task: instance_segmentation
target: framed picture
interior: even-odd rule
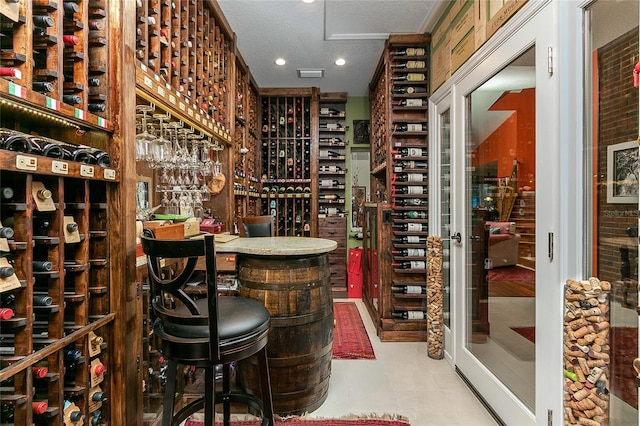
[[[137,176],[136,197],[136,205],[138,210],[146,209],[150,208],[151,204],[151,193],[152,187],[151,178],[143,176]]]
[[[369,120],[353,120],[354,132],[353,136],[354,140],[354,144],[369,144],[370,134],[370,124]]]
[[[612,145],[607,147],[607,177],[606,186],[608,203],[638,203],[638,174],[639,172],[638,141],[631,141]]]

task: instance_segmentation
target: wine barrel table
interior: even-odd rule
[[[331,372],[331,366],[334,322],[328,253],[336,248],[336,242],[328,239],[303,237],[260,237],[238,239],[216,246],[218,252],[237,252],[239,287],[240,296],[256,299],[264,304],[272,317],[267,347],[274,410],[278,415],[300,414],[313,411],[321,406],[327,397]],[[250,393],[260,394],[256,359],[250,358],[237,365],[237,384]]]

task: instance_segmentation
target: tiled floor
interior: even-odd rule
[[[408,417],[412,426],[441,426],[450,425],[473,426],[496,425],[494,420],[446,360],[434,360],[428,357],[426,343],[401,343],[381,342],[377,336],[372,322],[361,300],[349,299],[357,304],[369,335],[376,355],[376,360],[333,360],[332,365],[332,375],[327,400],[319,409],[310,414],[311,417],[340,417],[351,414],[377,414],[392,413]]]

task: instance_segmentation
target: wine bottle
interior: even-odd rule
[[[427,217],[427,212],[423,211],[406,211],[402,212],[393,212],[390,214],[394,217],[399,217],[411,219],[426,219]]]
[[[406,261],[402,262],[392,263],[392,267],[394,268],[403,269],[426,269],[426,261],[421,261],[414,260],[410,261]]]
[[[76,95],[63,95],[63,102],[67,104],[73,105],[77,105],[82,103],[82,99],[80,96]]]
[[[426,87],[418,86],[403,86],[396,88],[392,89],[392,94],[407,94],[422,93],[426,93],[427,90]]]
[[[83,359],[82,353],[78,350],[74,349],[64,349],[64,354],[65,364],[74,364],[74,365],[82,361]]]
[[[53,298],[47,295],[34,295],[33,298],[33,302],[34,306],[48,306],[52,305],[53,302]]]
[[[333,108],[324,107],[320,109],[320,114],[323,115],[339,116],[344,115],[344,111],[340,111],[334,108]]]
[[[396,194],[407,195],[422,195],[428,193],[428,187],[424,186],[403,186],[401,187],[395,186],[392,192]]]
[[[14,236],[14,232],[13,228],[4,226],[0,226],[0,238],[12,239]]]
[[[15,306],[16,295],[12,293],[7,293],[9,294],[3,295],[0,298],[0,307],[11,308]]]
[[[414,285],[401,285],[397,286],[392,286],[391,288],[393,292],[404,294],[426,294],[426,286]]]
[[[87,81],[89,86],[94,87],[99,87],[100,85],[100,79],[95,77],[89,77]]]
[[[410,232],[427,232],[428,230],[428,226],[427,224],[417,223],[402,223],[400,224],[394,224],[393,223],[392,228],[403,231]]]
[[[48,407],[48,402],[46,401],[33,401],[32,404],[32,410],[33,414],[38,415],[44,414],[47,411]]]
[[[64,151],[60,144],[41,138],[33,137],[30,140],[33,147],[38,147],[39,155],[41,155],[52,158],[63,159],[64,157]]]
[[[0,148],[7,150],[24,153],[31,153],[32,146],[30,142],[25,135],[19,133],[9,132],[0,135]]]
[[[44,366],[33,366],[32,368],[32,372],[34,379],[43,379],[48,373],[48,368]]]
[[[53,268],[53,263],[47,260],[43,261],[37,261],[35,260],[32,262],[33,266],[33,270],[37,272],[48,272],[52,270]]]
[[[399,182],[425,182],[429,179],[427,174],[419,173],[402,173],[400,174],[394,174],[394,179]]]
[[[88,111],[93,112],[105,112],[106,110],[106,105],[103,103],[89,103],[87,106]]]
[[[324,166],[320,166],[319,169],[322,172],[331,172],[333,173],[340,172],[343,170],[340,166],[330,165],[322,165]]]
[[[397,256],[406,257],[425,257],[426,255],[426,250],[424,249],[412,248],[404,248],[400,250],[392,250],[392,254]]]
[[[338,187],[340,184],[338,180],[326,179],[321,179],[319,183],[319,186],[322,188],[331,188]]]
[[[53,83],[49,82],[37,81],[33,81],[32,83],[32,87],[34,91],[41,92],[53,92],[55,89]]]
[[[321,194],[317,197],[320,199],[327,200],[340,200],[341,198],[339,195],[335,194]]]
[[[76,3],[69,1],[65,1],[67,2],[63,2],[63,8],[65,15],[69,14],[69,15],[73,15],[73,14],[78,12],[79,11],[79,7]],[[70,17],[72,20],[72,16]]]
[[[11,277],[15,272],[14,268],[11,266],[0,266],[0,278],[5,279]]]
[[[396,50],[391,52],[391,55],[396,56],[421,56],[425,55],[426,52],[424,48],[404,48],[406,49]]]
[[[106,367],[100,362],[98,362],[94,364],[93,363],[90,369],[90,372],[95,375],[99,375],[104,373],[106,371]]]
[[[426,244],[427,240],[427,238],[422,236],[418,236],[406,235],[408,236],[404,236],[397,238],[393,238],[390,240],[394,243],[405,244]]]
[[[396,106],[405,107],[416,107],[427,106],[427,101],[424,99],[413,99],[409,98],[411,99],[402,99],[398,101],[394,102]]]
[[[68,222],[66,226],[66,230],[69,232],[77,232],[78,230],[78,224],[75,222]]]
[[[90,397],[91,401],[96,402],[105,401],[106,399],[106,395],[103,391],[95,390],[90,395]]]
[[[427,162],[415,161],[400,161],[395,163],[394,170],[396,172],[402,172],[403,169],[416,169],[425,168],[429,167]]]
[[[55,22],[51,16],[47,15],[33,15],[32,20],[33,18],[33,24],[38,27],[48,28],[49,27],[53,27],[55,24]]]
[[[70,47],[78,45],[80,41],[78,37],[74,35],[63,35],[63,41],[65,45],[65,46]]]
[[[428,200],[424,199],[399,199],[394,202],[400,206],[416,206],[414,207],[421,206],[428,206]]]
[[[405,320],[421,320],[426,318],[426,312],[422,311],[395,310],[397,311],[391,312],[393,317]]]
[[[0,199],[8,200],[13,198],[14,194],[14,192],[12,188],[10,187],[0,187]]]
[[[13,67],[0,67],[0,77],[12,77],[18,79],[22,79],[22,75],[21,71],[17,68]]]
[[[412,61],[409,61],[396,63],[392,63],[391,67],[395,69],[408,69],[425,68],[426,64],[425,65],[425,61],[421,61],[416,60]]]
[[[41,189],[39,189],[36,193],[37,198],[43,201],[45,201],[52,198],[52,193],[50,190],[43,188]]]
[[[408,73],[406,74],[398,75],[392,77],[392,80],[397,81],[422,81],[426,80],[426,75],[423,73]]]
[[[395,130],[399,132],[419,132],[426,131],[427,128],[425,124],[421,123],[399,123],[395,125]]]
[[[0,308],[0,320],[8,320],[12,318],[15,314],[12,308]]]

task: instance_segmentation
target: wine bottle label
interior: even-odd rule
[[[419,173],[411,173],[407,174],[407,181],[410,182],[422,182],[424,178],[424,175]]]
[[[333,183],[333,180],[329,179],[322,179],[320,182],[320,186],[323,187],[331,187]]]
[[[406,239],[407,243],[411,244],[415,244],[420,243],[420,237],[418,236],[407,236]]]
[[[418,132],[423,131],[423,124],[421,123],[408,123],[407,126],[407,131],[412,132]],[[422,155],[422,149],[418,148],[409,148],[409,152],[420,152],[420,154],[408,154],[414,156],[418,155]]]
[[[421,294],[422,292],[422,288],[421,286],[407,285],[406,288],[406,293],[409,294]]]
[[[408,73],[406,76],[406,80],[409,81],[424,81],[426,78],[425,74],[421,73]]]
[[[423,225],[419,223],[408,223],[407,226],[407,231],[412,232],[420,232],[423,230],[422,227]]]
[[[426,253],[424,249],[406,249],[407,251],[407,256],[412,257],[423,257],[427,254]]]
[[[406,64],[406,68],[412,68],[410,69],[417,68],[425,68],[425,62],[423,61],[407,61]]]
[[[409,56],[420,56],[425,55],[425,49],[423,48],[407,48],[406,51],[406,55]]]
[[[406,194],[417,195],[423,194],[423,188],[420,186],[409,186],[408,185]]]
[[[408,311],[407,314],[407,319],[424,319],[425,317],[424,313],[421,311]]]
[[[426,93],[426,88],[422,87],[407,87],[406,89],[406,93],[410,94],[417,93]]]
[[[422,106],[423,104],[423,100],[421,99],[406,99],[406,101],[405,105],[408,106]]]

